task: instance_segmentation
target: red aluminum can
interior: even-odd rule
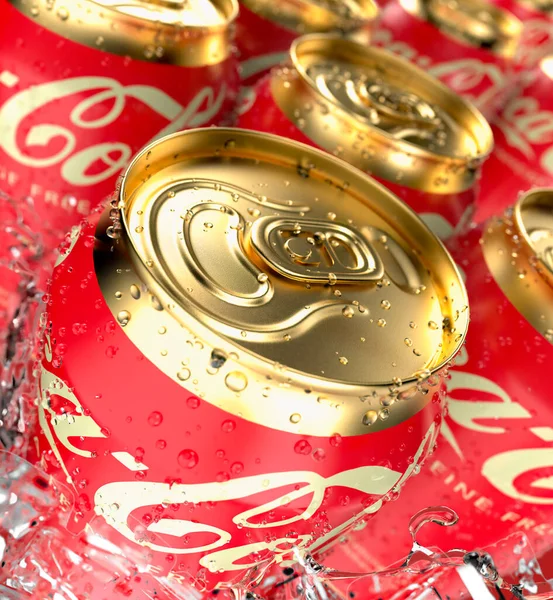
[[[115,3],[89,0],[65,6],[45,0],[29,3],[23,0],[1,0],[0,41],[0,188],[16,199],[31,195],[44,226],[65,232],[115,189],[117,178],[136,152],[158,136],[182,129],[218,123],[231,111],[238,86],[237,62],[230,49],[238,6],[236,0],[206,1],[202,6],[184,1]]]
[[[436,546],[444,552],[458,547],[469,551],[493,546],[511,534],[525,534],[538,558],[553,547],[553,495],[551,489],[553,470],[553,412],[548,378],[544,375],[553,363],[553,189],[538,189],[526,195],[502,218],[495,218],[448,244],[453,256],[466,274],[466,283],[471,305],[471,332],[450,373],[448,384],[448,413],[443,423],[438,448],[417,476],[404,487],[400,499],[384,508],[379,520],[350,535],[351,544],[343,544],[340,561],[354,571],[365,571],[393,563],[405,557],[412,546],[407,526],[412,515],[429,504],[445,505],[456,511],[460,518],[455,527],[428,527],[418,541],[425,546]],[[520,555],[513,551],[500,557],[503,576],[516,570]]]
[[[343,159],[379,180],[420,214],[440,237],[447,237],[457,227],[461,227],[470,215],[476,198],[475,183],[482,163],[494,146],[490,127],[480,112],[441,83],[407,61],[389,52],[331,36],[311,35],[299,39],[292,45],[290,63],[272,73],[257,84],[249,101],[250,108],[239,117],[239,126],[274,133],[319,147]]]
[[[328,2],[324,0],[310,0],[299,2],[295,0],[280,0],[276,3],[265,0],[240,0],[240,11],[237,21],[237,31],[236,42],[241,63],[241,76],[244,83],[252,84],[272,67],[276,65],[286,58],[291,44],[295,39],[304,34],[329,32],[351,34],[362,31],[364,39],[369,37],[379,13],[378,7],[374,0],[353,0],[349,2]]]
[[[469,320],[464,286],[446,250],[414,213],[386,189],[344,162],[301,144],[259,132],[213,128],[175,134],[146,147],[135,159],[123,179],[118,202],[88,218],[59,258],[47,300],[39,409],[43,468],[74,486],[76,499],[71,527],[79,529],[99,518],[111,525],[114,544],[131,541],[151,551],[151,572],[206,588],[237,578],[251,565],[293,562],[292,546],[319,552],[352,526],[378,511],[386,499],[393,496],[432,447],[441,421],[442,370],[462,343]]]
[[[516,59],[518,64],[524,69],[535,67],[541,58],[553,52],[553,6],[546,0],[494,0],[494,3],[509,11],[519,18],[523,24],[523,30],[518,53]]]
[[[515,58],[522,31],[522,22],[511,13],[483,0],[392,0],[382,11],[379,30],[373,38],[373,42],[412,61],[432,75],[438,78],[456,92],[472,101],[489,120],[493,120],[515,84]]]
[[[553,185],[553,150],[551,146],[553,139],[553,57],[548,57],[542,60],[533,74],[532,80],[521,95],[511,100],[503,110],[492,128],[496,145],[494,151],[483,168],[475,220],[481,222],[492,216],[500,213],[515,202],[521,192],[525,192],[534,187],[545,187]]]

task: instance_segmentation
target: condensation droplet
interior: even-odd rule
[[[391,307],[391,303],[387,300],[382,300],[380,304],[381,304],[381,307],[385,310],[389,310]]]
[[[380,318],[379,320],[378,318],[377,325],[380,327],[385,327],[386,325],[387,324],[385,319]]]
[[[369,426],[373,425],[376,421],[378,417],[378,413],[374,410],[369,410],[363,415],[363,419],[362,421],[365,426]]]
[[[339,356],[339,362],[343,365],[347,365],[348,363],[348,359],[345,357],[341,356],[340,358]]]
[[[342,309],[342,315],[347,318],[352,318],[354,315],[354,310],[351,306],[347,306]]]
[[[289,419],[291,423],[296,424],[300,422],[301,420],[301,415],[298,413],[293,413],[290,417],[290,419]]]
[[[198,463],[199,459],[197,453],[193,450],[189,449],[185,449],[180,452],[177,458],[179,465],[184,468],[191,469],[195,467]]]
[[[245,374],[239,371],[232,371],[226,375],[225,380],[226,387],[235,392],[240,392],[247,388],[248,382],[247,378]]]
[[[127,325],[131,318],[131,313],[125,310],[118,312],[117,317],[117,319],[121,326],[124,327]]]
[[[181,381],[185,381],[189,379],[191,375],[191,371],[187,368],[183,368],[177,372],[177,378]]]
[[[130,286],[130,293],[132,298],[137,300],[138,299],[141,297],[141,293],[139,287],[134,284]]]

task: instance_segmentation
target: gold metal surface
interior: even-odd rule
[[[70,0],[66,2],[49,0],[8,0],[16,9],[45,28],[65,38],[96,49],[149,62],[172,64],[182,66],[201,66],[220,63],[229,56],[234,33],[233,23],[238,13],[238,0]]]
[[[465,190],[473,185],[481,164],[493,148],[493,136],[489,124],[476,108],[420,69],[389,52],[332,36],[315,34],[300,38],[293,43],[291,50],[291,66],[273,71],[271,83],[272,94],[278,106],[314,143],[366,172],[414,188],[438,194],[449,194]]]
[[[350,32],[365,26],[375,21],[379,12],[377,4],[372,0],[241,0],[242,4],[252,11],[266,19],[276,23],[285,28],[301,34],[316,32]]]
[[[492,219],[484,231],[482,240],[484,257],[492,275],[511,303],[538,332],[553,344],[553,189],[542,188],[528,193],[519,200],[512,211],[508,211],[505,217]]]
[[[428,22],[449,36],[471,46],[484,49],[504,58],[513,58],[519,46],[523,25],[521,21],[513,14],[485,0],[399,0],[400,5],[409,13]]]
[[[98,280],[107,304],[134,344],[167,375],[207,401],[252,421],[283,430],[316,435],[355,435],[387,428],[419,411],[431,396],[419,390],[430,385],[427,378],[447,363],[462,344],[468,322],[466,291],[458,273],[445,249],[413,212],[386,189],[353,168],[327,154],[275,136],[242,130],[212,128],[171,135],[147,147],[128,168],[121,189],[122,234],[112,253],[113,241],[107,236],[108,212],[98,227],[95,263]]]

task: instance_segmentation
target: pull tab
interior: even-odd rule
[[[440,126],[442,121],[432,106],[413,93],[409,93],[384,83],[373,83],[362,86],[359,91],[359,95],[363,102],[377,111],[380,117],[391,120],[399,121],[403,124],[410,124],[432,129]]]

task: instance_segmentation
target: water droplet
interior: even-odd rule
[[[391,307],[391,303],[387,300],[382,300],[380,304],[381,304],[381,308],[385,310],[389,310]]]
[[[167,328],[164,326],[160,326],[158,330],[158,334],[163,335],[167,332]]]
[[[409,326],[411,329],[415,329],[417,326],[415,322],[411,321],[409,324]]]
[[[385,408],[380,411],[379,416],[381,420],[386,420],[389,418],[390,412],[389,414],[389,409]]]
[[[324,460],[326,458],[326,454],[324,450],[321,448],[316,448],[313,453],[312,455],[313,459],[319,462]]]
[[[290,417],[289,419],[291,423],[296,424],[300,422],[301,420],[301,415],[298,413],[293,413]]]
[[[155,427],[159,426],[162,422],[163,420],[163,416],[161,412],[157,411],[153,411],[148,417],[148,424],[154,427]]]
[[[341,356],[340,358],[339,356],[339,362],[343,365],[347,365],[348,363],[348,359],[345,357]]]
[[[67,20],[69,18],[70,14],[67,8],[63,7],[60,7],[57,12],[57,16],[63,21]]]
[[[183,368],[177,372],[177,378],[181,381],[185,381],[189,379],[191,375],[191,371],[187,368]]]
[[[117,318],[118,322],[120,323],[122,327],[125,327],[131,319],[131,315],[128,311],[124,310],[119,312],[118,311]]]
[[[139,288],[135,285],[134,284],[130,286],[130,293],[133,299],[138,299],[141,297],[141,293]]]
[[[243,472],[244,468],[244,464],[240,462],[236,462],[231,464],[230,469],[231,473],[235,475],[241,474]]]
[[[409,338],[404,338],[404,342],[406,346],[411,347],[413,344],[412,340]]]
[[[247,388],[248,382],[246,375],[239,371],[232,371],[226,375],[225,379],[225,383],[227,387],[231,390],[235,392],[240,392]]]
[[[235,430],[236,424],[234,421],[229,419],[222,422],[221,429],[224,433],[229,433]]]
[[[136,227],[135,228],[135,232],[138,233],[142,233],[144,229],[143,226],[138,226]]]
[[[264,283],[268,281],[268,275],[264,273],[260,273],[257,277],[257,281],[261,283]]]
[[[553,343],[553,329],[547,329],[544,333],[544,335],[547,340],[548,341]]]
[[[200,405],[200,399],[195,396],[190,396],[186,401],[188,408],[193,409],[197,409]]]
[[[327,218],[332,221],[334,221],[336,219],[337,215],[333,212],[328,212],[327,214]]]
[[[428,322],[428,327],[433,330],[437,330],[439,328],[438,324],[434,321],[432,321],[432,320]]]
[[[198,463],[198,456],[196,452],[190,449],[185,449],[180,452],[177,458],[179,465],[184,468],[191,469],[195,467]]]
[[[364,414],[363,419],[362,421],[365,426],[370,426],[375,423],[378,417],[378,413],[374,410],[369,410]]]
[[[213,228],[213,224],[210,222],[204,222],[204,227],[207,229],[209,229]]]
[[[354,315],[354,310],[351,306],[347,306],[342,309],[342,315],[347,318],[352,318]]]
[[[294,451],[298,454],[304,455],[308,455],[311,454],[312,448],[310,444],[307,440],[299,440],[294,446]]]
[[[233,139],[227,139],[224,144],[224,148],[227,150],[231,150],[235,148],[236,146],[236,141]]]
[[[210,361],[210,367],[217,370],[221,368],[225,363],[227,359],[227,354],[223,350],[215,349],[211,352]]]
[[[329,442],[331,446],[336,447],[338,447],[342,442],[342,437],[340,434],[336,433],[329,438]]]
[[[283,339],[287,342],[291,341],[291,339],[292,339],[290,334],[285,334]]]
[[[166,448],[167,444],[166,440],[160,439],[156,441],[156,448],[162,450]]]
[[[116,291],[114,295],[116,299],[121,299],[122,295],[123,294],[119,291]]]
[[[108,346],[105,351],[105,355],[109,358],[114,358],[118,350],[118,347],[114,346]]]

